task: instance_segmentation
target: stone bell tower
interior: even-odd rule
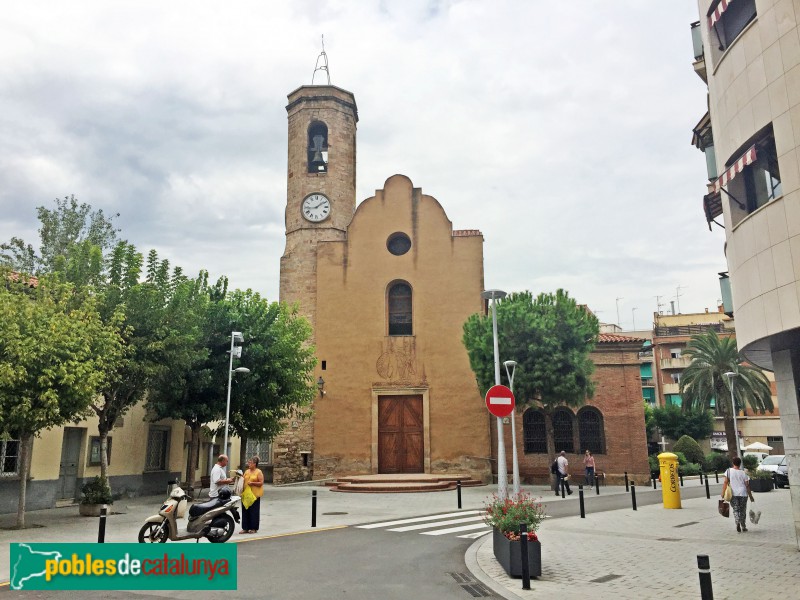
[[[287,199],[285,215],[286,243],[284,254],[281,259],[279,300],[283,302],[299,304],[301,314],[306,317],[314,329],[317,311],[316,270],[318,242],[344,240],[356,207],[356,125],[359,118],[353,93],[329,84],[302,86],[288,95],[288,146]],[[314,422],[312,416],[304,420],[290,420],[273,445],[274,481],[278,483],[307,480],[313,477]],[[315,377],[324,376],[324,364],[319,364]]]

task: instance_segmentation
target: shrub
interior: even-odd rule
[[[678,463],[680,466],[688,464],[689,460],[688,462],[686,455],[683,452],[679,451],[674,451],[674,453],[678,458]]]
[[[705,457],[703,452],[699,444],[694,439],[687,435],[684,435],[676,442],[673,448],[673,452],[681,452],[685,455],[688,462],[695,463],[702,463]]]
[[[84,484],[81,489],[82,493],[81,504],[113,504],[113,499],[110,488],[104,478],[97,476],[94,479]]]
[[[755,471],[759,463],[758,458],[753,455],[748,455],[743,457],[742,461],[742,465],[745,470],[750,471]]]
[[[701,471],[701,465],[697,463],[686,463],[688,464],[679,466],[679,475],[688,476],[699,475]]]
[[[773,480],[773,473],[769,471],[755,470],[747,470],[747,474],[751,479],[768,480]]]
[[[527,526],[529,540],[538,541],[536,533],[545,516],[544,505],[536,500],[529,494],[522,492],[503,501],[495,493],[486,504],[486,513],[484,520],[487,524],[499,530],[508,538],[512,540],[519,539],[519,524],[524,522]]]
[[[660,472],[660,464],[657,456],[653,455],[649,455],[648,457],[649,467],[651,472]]]
[[[706,472],[712,472],[721,473],[731,466],[730,458],[727,454],[723,453],[712,452],[705,457],[704,466]]]

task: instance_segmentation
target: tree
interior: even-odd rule
[[[94,395],[103,382],[108,365],[119,359],[121,344],[116,330],[102,323],[95,302],[90,298],[73,308],[74,287],[41,279],[37,287],[31,288],[24,277],[18,277],[16,284],[10,280],[7,273],[3,273],[0,288],[0,430],[6,437],[12,435],[20,440],[19,474],[20,478],[17,527],[25,527],[25,507],[30,448],[33,437],[44,429],[62,425],[85,415]]]
[[[706,410],[685,410],[673,405],[663,407],[656,407],[652,408],[653,419],[661,434],[672,439],[677,440],[686,434],[696,440],[709,438],[713,430],[713,412]]]
[[[589,357],[598,339],[599,325],[595,316],[583,306],[579,306],[564,290],[559,289],[554,293],[541,293],[534,300],[530,292],[512,293],[497,304],[498,342],[502,354],[501,361],[514,360],[518,363],[514,380],[514,392],[520,404],[530,403],[540,406],[546,415],[548,452],[553,454],[555,450],[551,415],[555,408],[562,405],[577,407],[593,396],[594,388],[591,376],[595,367]],[[468,352],[470,363],[482,395],[495,383],[492,326],[492,316],[475,314],[469,317],[464,326],[463,342]],[[506,381],[505,373],[501,371],[501,381]]]
[[[718,416],[723,416],[729,453],[733,457],[737,455],[735,426],[733,421],[734,413],[749,405],[754,412],[760,414],[774,410],[771,395],[770,384],[761,370],[743,363],[739,356],[734,337],[719,337],[715,331],[711,330],[693,337],[683,353],[693,360],[684,371],[680,381],[683,410],[713,409]],[[724,375],[729,371],[737,374],[733,383]],[[735,408],[731,406],[731,385],[735,395]]]
[[[102,210],[92,211],[91,206],[85,203],[79,204],[73,194],[63,199],[55,199],[56,207],[52,210],[41,206],[36,209],[40,223],[40,247],[38,256],[34,247],[15,237],[8,242],[0,245],[0,264],[24,273],[41,275],[57,270],[57,262],[67,257],[74,246],[87,241],[86,249],[96,246],[102,252],[111,248],[115,242],[117,231],[112,222],[115,215],[108,219]]]
[[[688,435],[682,435],[677,441],[673,447],[673,452],[682,452],[689,462],[700,464],[702,465],[705,459],[705,456],[701,448],[695,439]]]
[[[646,438],[649,443],[656,433],[657,426],[654,415],[654,408],[649,402],[644,402],[645,427],[646,433]]]

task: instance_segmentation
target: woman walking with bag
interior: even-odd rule
[[[244,488],[242,494],[242,527],[241,534],[256,533],[258,532],[260,521],[260,501],[263,494],[263,487],[264,479],[262,471],[258,469],[259,459],[257,455],[247,461],[248,468],[244,473]]]
[[[747,510],[747,501],[749,496],[750,501],[755,502],[750,488],[749,477],[740,467],[742,462],[740,457],[735,457],[732,461],[734,466],[726,471],[721,495],[723,499],[727,499],[726,494],[730,488],[731,495],[729,499],[734,515],[737,532],[748,531],[746,526]]]

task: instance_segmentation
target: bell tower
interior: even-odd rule
[[[317,306],[317,247],[320,242],[344,240],[356,206],[356,126],[358,117],[354,94],[329,84],[302,86],[288,95],[288,147],[287,198],[285,214],[286,246],[281,258],[279,299],[283,302],[299,304],[300,313],[308,319],[312,327],[311,344],[315,341]],[[274,483],[310,480],[314,470],[314,412],[305,419],[289,420],[273,443]]]
[[[288,96],[288,154],[286,223],[286,248],[281,260],[280,301],[299,302],[301,311],[314,325],[316,294],[316,246],[321,241],[343,240],[355,209],[357,107],[352,93],[332,85],[313,85],[299,87]]]

